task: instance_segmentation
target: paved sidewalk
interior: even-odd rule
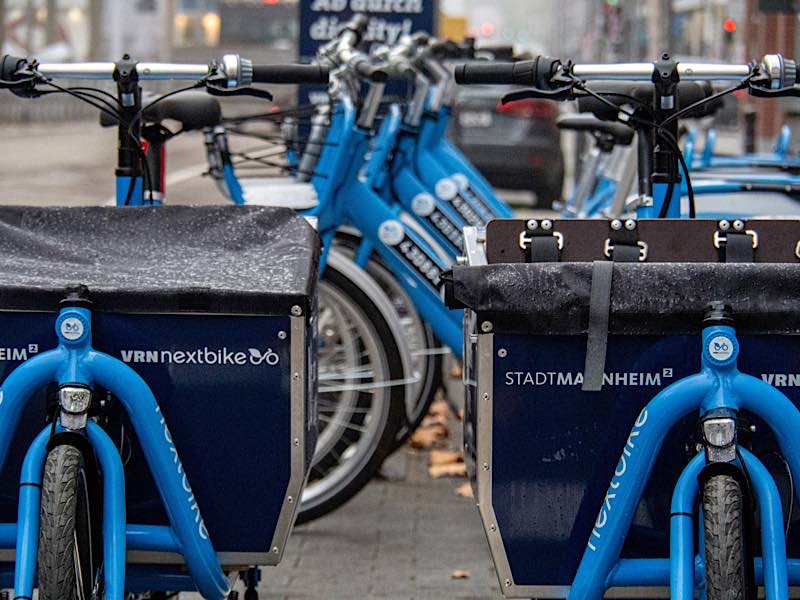
[[[430,479],[426,471],[427,453],[402,450],[387,463],[386,469],[400,479],[375,481],[345,507],[315,522],[296,528],[287,546],[287,553],[281,565],[263,570],[260,599],[385,599],[491,599],[502,598],[474,500],[457,496],[455,489],[463,479]],[[469,571],[468,579],[452,579],[455,570]]]

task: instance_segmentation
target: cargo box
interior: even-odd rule
[[[454,267],[446,290],[451,306],[465,309],[465,452],[477,502],[503,593],[510,598],[565,599],[603,506],[607,490],[633,426],[644,405],[669,384],[699,371],[702,321],[706,304],[721,299],[732,306],[741,348],[739,369],[773,384],[800,406],[800,221],[752,221],[740,227],[756,261],[750,264],[725,263],[726,237],[719,221],[640,221],[621,233],[629,239],[615,242],[608,220],[538,222],[500,220],[490,222],[486,229],[466,232],[468,265]],[[621,558],[668,558],[670,501],[676,481],[689,460],[698,452],[698,414],[684,418],[666,439],[625,542]],[[616,244],[627,244],[632,262],[614,263],[608,315],[608,342],[600,391],[584,391],[589,321],[595,263],[609,260]],[[786,511],[792,485],[770,430],[754,416],[742,416],[754,431],[739,438],[765,463],[778,483]],[[611,589],[606,597],[669,598],[669,590],[664,587],[632,590]],[[786,554],[800,556],[800,514],[793,512]],[[556,258],[556,262],[529,262],[537,254]],[[533,236],[542,236],[543,248],[531,250]]]
[[[224,569],[253,564],[275,564],[280,560],[294,518],[316,440],[316,366],[315,359],[316,293],[319,251],[319,237],[306,221],[289,210],[259,207],[0,208],[0,377],[4,378],[25,359],[56,346],[54,327],[59,301],[68,286],[86,285],[93,305],[93,347],[123,361],[140,374],[152,389],[171,433],[214,548]],[[101,391],[94,396],[105,404],[99,421],[119,447],[125,467],[128,523],[169,524],[131,424],[118,402]],[[29,444],[55,408],[53,390],[41,390],[28,405],[2,473],[0,489],[0,522],[16,522],[20,463]],[[128,552],[131,563],[181,563],[182,556],[163,553]],[[0,558],[13,561],[13,550],[1,550]]]

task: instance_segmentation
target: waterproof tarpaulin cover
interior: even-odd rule
[[[0,207],[0,309],[55,310],[65,287],[77,284],[87,285],[97,310],[148,312],[193,311],[258,314],[285,313],[291,303],[307,307],[316,279],[319,245],[317,234],[307,222],[288,209],[261,207],[164,207],[130,207],[123,210],[111,207],[56,208]]]
[[[721,300],[732,306],[738,330],[766,333],[800,333],[800,264],[652,263],[614,263],[609,326],[610,333],[631,334],[685,333],[700,332],[703,313],[708,302]],[[592,279],[592,263],[509,263],[472,267],[454,267],[453,272],[453,296],[458,302],[489,319],[498,327],[508,326],[509,330],[539,334],[579,334],[587,331]]]

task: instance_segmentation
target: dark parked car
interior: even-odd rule
[[[555,121],[558,114],[558,104],[543,100],[522,100],[503,106],[498,99],[512,90],[499,86],[469,86],[460,89],[449,133],[450,138],[495,187],[532,190],[536,195],[538,207],[549,207],[554,201],[561,198],[564,170],[560,133]]]

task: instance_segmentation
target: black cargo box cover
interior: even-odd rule
[[[307,310],[316,285],[320,244],[315,230],[301,217],[285,208],[229,206],[201,206],[41,208],[0,206],[0,310],[56,310],[67,286],[87,285],[96,310],[126,312],[200,312],[244,314],[285,314],[296,304]]]
[[[752,333],[800,334],[800,264],[650,263],[616,263],[613,272],[609,332],[620,334],[689,334],[701,331],[705,306],[712,301],[724,301],[732,306],[738,331]],[[456,303],[471,309],[493,324],[495,331],[535,334],[579,334],[587,332],[593,263],[507,263],[473,267],[454,267],[452,274],[452,297]]]

